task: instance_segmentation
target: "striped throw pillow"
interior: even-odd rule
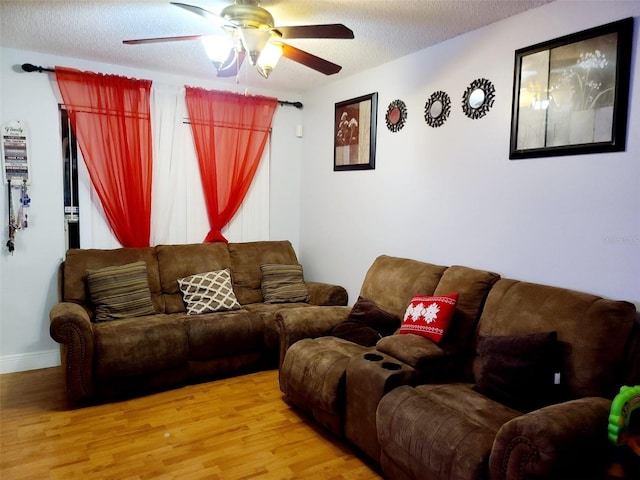
[[[202,313],[235,310],[241,308],[233,290],[231,278],[229,269],[196,274],[186,277],[178,279],[178,283],[189,315]]]
[[[261,267],[262,275],[261,288],[265,304],[266,303],[305,302],[309,302],[309,293],[306,284],[304,283],[302,265],[297,265],[263,264]]]
[[[148,283],[146,264],[143,260],[135,263],[106,267],[96,270],[87,270],[87,282],[91,300],[95,309],[94,321],[99,322],[154,314],[155,312]]]

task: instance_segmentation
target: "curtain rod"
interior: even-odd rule
[[[29,63],[26,63],[21,66],[25,72],[36,72],[40,73],[47,72],[55,72],[54,69],[34,65]],[[294,102],[277,99],[278,104],[282,106],[286,105],[288,106],[292,106],[299,109],[303,109],[303,105],[300,101]]]

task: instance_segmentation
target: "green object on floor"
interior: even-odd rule
[[[633,386],[622,386],[619,393],[614,399],[611,406],[611,412],[609,416],[608,436],[613,444],[617,445],[621,442],[621,433],[628,430],[632,412],[636,409],[640,407],[640,384]]]
[[[640,478],[640,423],[638,415],[640,411],[634,413],[640,406],[640,385],[634,386],[622,386],[619,393],[613,400],[609,417],[608,434],[609,438],[614,445],[613,461],[607,472],[609,478]]]

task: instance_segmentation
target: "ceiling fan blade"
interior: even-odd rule
[[[347,27],[341,24],[326,24],[322,25],[309,25],[297,26],[275,27],[274,29],[281,33],[283,38],[287,39],[314,38],[350,39],[354,38],[353,31]]]
[[[131,45],[138,44],[156,43],[177,41],[198,40],[208,35],[192,35],[190,36],[183,36],[167,37],[149,38],[143,39],[123,40],[123,43]]]
[[[205,18],[209,20],[222,27],[235,27],[235,25],[229,23],[226,19],[207,10],[201,7],[193,5],[176,2],[170,2],[171,4],[189,11],[195,14]]]
[[[299,49],[283,43],[282,46],[283,52],[283,56],[298,63],[325,74],[326,75],[330,75],[338,73],[343,68],[338,65]]]
[[[237,52],[234,48],[230,53],[230,57],[220,68],[218,72],[217,77],[229,77],[236,76],[243,62],[246,55],[245,52]]]

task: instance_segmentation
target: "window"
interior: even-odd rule
[[[78,152],[76,139],[72,129],[66,109],[62,105],[60,108],[63,167],[64,179],[63,177],[64,200],[64,216],[66,240],[66,248],[80,248],[80,231],[78,193]]]

